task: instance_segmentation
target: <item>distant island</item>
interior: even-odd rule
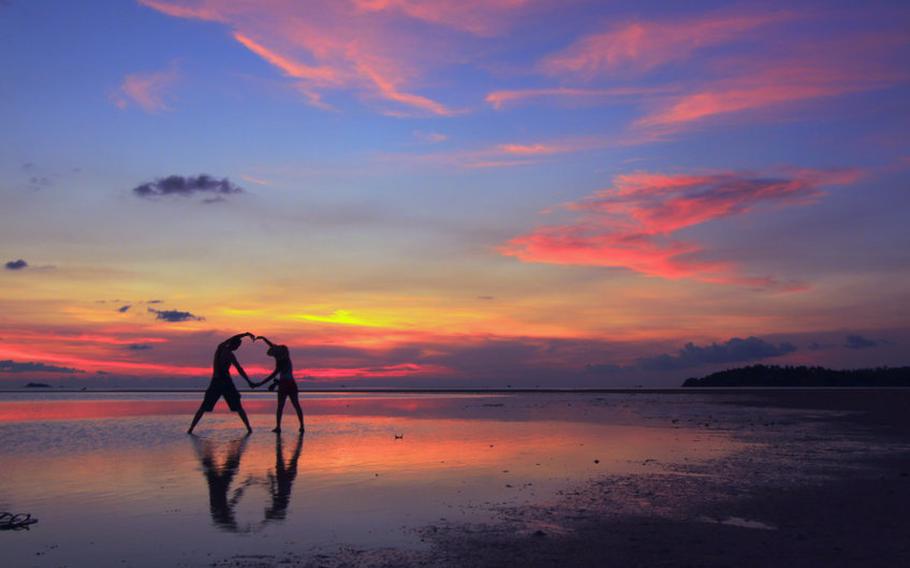
[[[51,388],[51,386],[47,384],[43,383],[30,382],[25,385],[25,388]]]
[[[745,367],[720,371],[701,378],[690,378],[684,381],[682,387],[903,387],[910,386],[910,367],[881,368],[846,370],[834,370],[821,367],[797,366],[754,365]]]

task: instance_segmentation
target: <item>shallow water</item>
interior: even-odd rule
[[[0,394],[0,510],[30,513],[41,521],[27,531],[0,531],[5,566],[198,565],[229,557],[265,555],[287,549],[313,552],[343,545],[366,547],[422,547],[416,529],[440,521],[486,521],[498,507],[552,501],[559,491],[603,474],[652,473],[667,465],[720,457],[742,446],[727,434],[652,419],[663,412],[680,412],[675,399],[656,396],[569,394],[468,395],[322,394],[304,397],[307,432],[299,436],[293,411],[286,412],[283,435],[271,434],[275,398],[267,393],[243,395],[256,432],[247,437],[238,418],[221,407],[203,418],[194,437],[184,432],[201,396],[193,394],[5,394]]]

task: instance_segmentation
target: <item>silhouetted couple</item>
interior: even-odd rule
[[[250,434],[252,429],[247,415],[241,404],[241,396],[231,378],[230,367],[234,366],[251,388],[256,388],[271,380],[270,391],[277,389],[278,397],[276,415],[276,427],[273,432],[281,432],[281,420],[285,403],[289,397],[298,417],[301,432],[304,431],[303,413],[299,401],[299,396],[288,348],[284,345],[276,345],[264,337],[247,332],[233,336],[219,344],[214,354],[212,379],[205,393],[204,399],[196,413],[188,430],[190,435],[205,412],[211,412],[222,396],[232,412],[237,412]],[[234,353],[240,346],[244,337],[249,337],[254,341],[261,339],[269,345],[267,354],[275,359],[275,368],[269,376],[256,384],[251,381],[237,359]]]

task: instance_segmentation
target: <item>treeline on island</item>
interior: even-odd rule
[[[761,365],[750,366],[716,372],[701,378],[690,378],[684,381],[682,387],[899,387],[910,386],[910,367],[882,367],[869,369],[835,370],[822,367]]]

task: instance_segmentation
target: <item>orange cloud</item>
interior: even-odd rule
[[[854,182],[859,174],[855,171],[794,170],[781,177],[769,177],[730,172],[695,175],[674,175],[639,173],[617,176],[612,187],[597,192],[589,198],[568,204],[567,209],[580,213],[583,217],[572,224],[544,227],[513,239],[500,248],[501,253],[529,262],[625,268],[645,275],[670,279],[689,278],[709,282],[734,283],[760,287],[786,287],[772,278],[743,276],[730,262],[703,260],[700,255],[704,250],[702,246],[681,240],[675,235],[679,230],[716,220],[748,213],[764,205],[787,205],[811,202],[822,194],[821,187]]]
[[[176,69],[173,65],[170,69],[161,71],[129,74],[125,77],[117,91],[112,97],[114,102],[119,108],[124,109],[133,104],[137,105],[145,111],[151,113],[157,113],[170,109],[165,100],[166,93],[180,77]]]
[[[645,72],[670,62],[689,58],[698,50],[740,39],[746,33],[773,22],[782,21],[786,14],[770,14],[714,15],[698,19],[665,21],[639,21],[612,26],[608,30],[583,37],[562,51],[551,55],[541,61],[540,68],[543,72],[553,75],[571,75],[586,79],[591,79],[615,71]]]

